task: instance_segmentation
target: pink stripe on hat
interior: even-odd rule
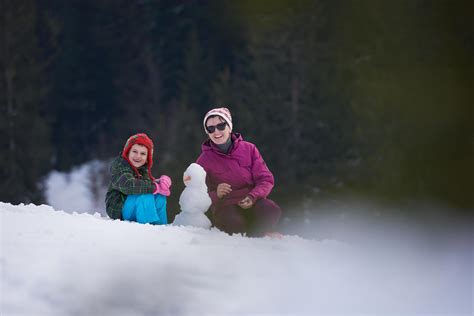
[[[211,116],[218,116],[225,120],[228,125],[231,131],[233,127],[232,121],[232,117],[230,112],[227,108],[223,107],[220,107],[222,108],[215,108],[209,111],[205,116],[203,122],[204,128],[207,134],[206,125],[206,123],[207,119]]]

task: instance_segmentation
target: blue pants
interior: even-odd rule
[[[122,216],[124,220],[133,221],[140,223],[147,223],[159,225],[168,223],[166,209],[166,197],[160,194],[152,195],[154,194],[139,194],[135,195],[128,195],[125,201],[122,211]]]

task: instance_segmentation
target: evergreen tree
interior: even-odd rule
[[[37,9],[34,1],[23,0],[19,1],[0,0],[0,7],[0,79],[0,104],[1,108],[0,125],[2,150],[0,154],[2,164],[0,170],[0,176],[2,180],[0,186],[0,200],[13,203],[26,202],[38,202],[42,200],[41,189],[38,185],[41,178],[50,166],[49,154],[51,149],[49,141],[49,131],[40,113],[40,108],[46,87],[43,78],[43,64],[39,58],[40,54],[36,36]]]
[[[123,1],[112,9],[113,18],[110,22],[107,43],[109,52],[113,52],[113,64],[117,74],[113,80],[117,92],[115,100],[118,114],[113,126],[115,138],[120,140],[118,146],[130,135],[139,132],[145,132],[154,139],[160,122],[160,117],[165,111],[163,100],[163,77],[161,53],[162,49],[162,43],[160,39],[154,36],[155,28],[160,28],[156,21],[157,15],[157,7],[152,3],[142,3]]]
[[[61,25],[58,56],[50,67],[49,77],[53,85],[48,97],[49,108],[47,112],[52,129],[52,136],[51,140],[54,145],[54,167],[60,170],[64,170],[88,160],[104,156],[104,149],[107,145],[109,136],[110,123],[116,114],[114,110],[114,98],[116,94],[113,85],[113,72],[110,66],[108,53],[102,41],[104,29],[107,21],[107,9],[102,7],[100,2],[82,1],[64,2],[59,3],[49,2],[46,7],[62,18],[57,20]]]
[[[469,109],[472,98],[472,21],[469,13],[473,9],[471,1],[404,1],[391,3],[376,1],[346,1],[340,7],[336,37],[340,40],[339,51],[340,62],[352,78],[341,91],[351,100],[357,126],[357,150],[361,163],[355,185],[373,194],[387,198],[420,199],[435,199],[463,207],[472,207],[472,199],[468,191],[472,184],[472,152],[469,139],[472,134],[472,113]]]
[[[331,64],[331,42],[327,39],[328,25],[326,17],[328,11],[326,2],[320,1],[302,1],[298,2],[278,1],[271,6],[242,2],[233,10],[241,16],[241,21],[246,27],[248,56],[244,64],[238,63],[234,72],[223,72],[220,80],[215,83],[216,95],[230,95],[235,101],[236,125],[248,139],[257,143],[265,158],[277,178],[276,192],[280,194],[284,192],[291,197],[297,191],[301,194],[307,186],[310,189],[328,182],[336,174],[336,168],[344,163],[350,150],[350,138],[342,135],[349,135],[352,127],[350,119],[350,110],[344,101],[331,86],[330,80],[334,76],[335,68]],[[234,96],[228,91],[236,91]]]

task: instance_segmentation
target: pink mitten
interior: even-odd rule
[[[156,187],[154,192],[152,193],[155,194],[160,194],[165,196],[169,196],[170,194],[170,187],[172,183],[171,179],[168,176],[164,175],[163,175],[159,177],[161,178],[155,180],[154,182]]]

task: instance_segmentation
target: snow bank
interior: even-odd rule
[[[472,245],[470,240],[440,245],[430,249],[415,242],[396,247],[387,240],[382,247],[353,245],[330,240],[318,241],[289,236],[279,240],[266,238],[256,239],[239,236],[229,236],[216,230],[206,230],[192,227],[156,226],[109,220],[97,214],[70,214],[45,206],[0,204],[1,236],[0,268],[1,275],[1,315],[324,315],[328,314],[351,315],[361,314],[390,315],[470,315],[472,310]]]

